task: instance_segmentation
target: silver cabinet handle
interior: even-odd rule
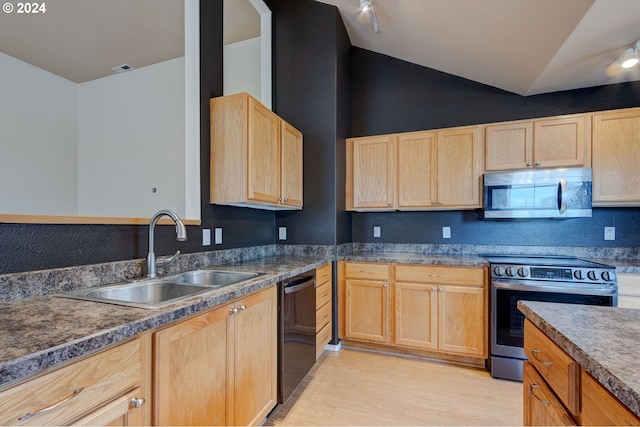
[[[140,398],[134,397],[130,400],[129,405],[129,407],[132,408],[140,408],[145,402],[145,398]]]
[[[548,400],[542,399],[535,394],[534,390],[536,389],[540,389],[540,387],[536,384],[532,384],[531,387],[531,392],[534,397],[541,402],[546,406],[550,406],[549,405],[550,402]]]
[[[385,282],[383,285],[383,288],[387,288],[388,286],[387,282],[386,284]]]
[[[434,285],[431,289],[432,291],[436,291],[436,287]]]
[[[552,362],[546,361],[541,360],[538,356],[539,353],[542,353],[542,351],[538,349],[535,348],[531,350],[535,359],[540,362],[546,367],[550,367],[552,364]]]
[[[539,162],[538,160],[535,164],[536,166],[540,166],[541,164],[540,160]]]
[[[288,198],[284,198],[284,201],[285,203],[288,202]]]
[[[532,165],[531,161],[530,163],[529,161],[526,165],[527,167],[531,167]]]
[[[245,311],[247,309],[246,305],[242,304],[243,305],[240,305],[236,308],[240,311]]]
[[[68,402],[75,397],[85,389],[81,387],[75,390],[69,395],[65,397],[60,401],[49,406],[34,412],[30,412],[18,418],[18,421],[22,421],[28,419],[32,417],[37,416],[50,411]]]
[[[229,311],[231,315],[234,315],[238,313],[238,308],[234,308],[236,307],[232,308]]]

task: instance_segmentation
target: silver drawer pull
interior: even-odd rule
[[[550,367],[552,364],[552,362],[546,361],[541,360],[538,356],[538,353],[542,353],[542,351],[538,349],[535,348],[531,350],[535,359],[540,362],[546,367]]]
[[[242,304],[243,305],[240,305],[237,307],[239,311],[245,311],[247,309],[246,305]]]
[[[142,398],[132,397],[129,403],[129,407],[132,408],[140,408],[145,402],[145,398]]]
[[[39,410],[35,412],[30,412],[18,418],[18,421],[22,421],[28,419],[32,417],[37,416],[50,411],[66,403],[75,397],[85,389],[81,387],[75,390],[68,396],[67,396],[58,402]]]
[[[536,389],[540,389],[540,387],[536,384],[532,384],[531,387],[531,393],[534,397],[545,405],[545,406],[549,406],[549,402],[550,403],[548,400],[542,399],[535,394],[534,390]]]

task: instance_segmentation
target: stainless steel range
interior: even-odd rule
[[[524,336],[524,316],[517,308],[517,300],[523,300],[609,306],[617,306],[618,288],[615,267],[570,257],[502,255],[481,255],[491,263],[491,373],[492,377],[521,381],[523,361],[527,359],[523,350]]]

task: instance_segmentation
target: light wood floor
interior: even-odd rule
[[[276,408],[264,424],[286,426],[301,425],[350,426],[367,425],[371,426],[416,425],[522,425],[522,383],[494,379],[484,370],[425,360],[418,358],[344,348],[338,353],[326,351],[310,373],[285,405]]]

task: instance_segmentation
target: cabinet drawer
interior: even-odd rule
[[[316,288],[316,308],[318,309],[326,304],[331,301],[332,297],[332,282],[328,282]]]
[[[395,280],[403,282],[432,283],[443,283],[441,284],[452,283],[459,285],[483,286],[484,282],[485,272],[484,268],[437,266],[409,265],[396,265]]]
[[[326,304],[319,308],[316,312],[316,332],[318,332],[331,320],[332,310],[332,304]]]
[[[318,287],[326,283],[331,280],[332,276],[332,264],[330,263],[316,269],[316,283]]]
[[[345,264],[345,276],[348,278],[352,278],[388,280],[389,276],[389,268],[387,264],[369,263],[352,263],[350,262]]]
[[[316,337],[316,359],[320,356],[324,349],[331,339],[332,327],[331,328],[332,322],[328,322],[317,334]]]
[[[543,379],[538,374],[531,364],[525,361],[523,368],[523,390],[524,420],[523,424],[526,426],[574,426],[577,424],[559,401]]]
[[[579,388],[579,365],[567,354],[534,325],[529,320],[525,320],[525,330],[524,349],[530,364],[534,366],[540,374],[553,390],[561,401],[565,404],[569,411],[576,417],[579,413],[579,396],[578,392]]]
[[[70,422],[94,408],[98,407],[142,383],[142,361],[140,340],[135,340],[39,377],[0,393],[0,425],[60,425]]]

